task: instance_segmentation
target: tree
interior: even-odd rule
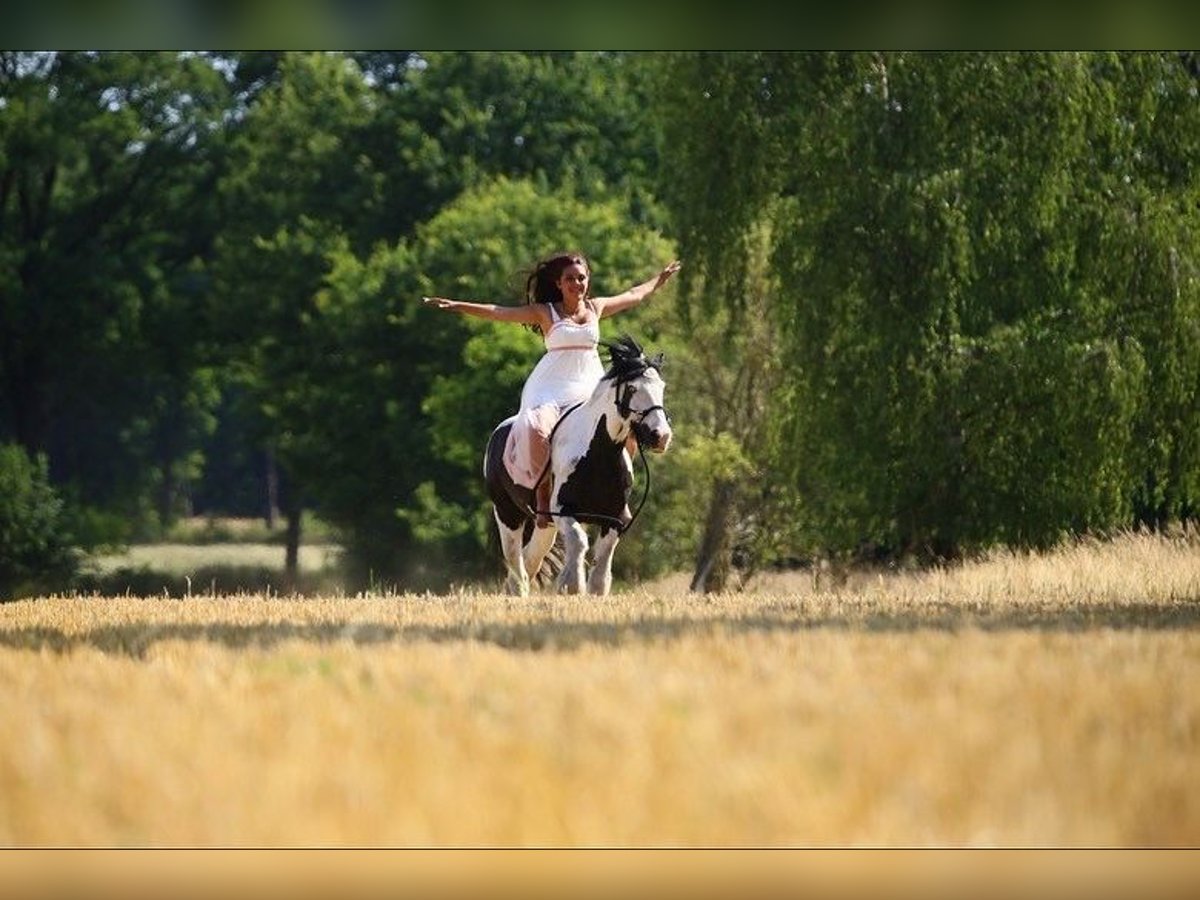
[[[541,349],[536,335],[511,327],[504,329],[437,313],[422,306],[420,296],[435,293],[520,303],[524,269],[558,245],[585,247],[596,265],[598,291],[616,291],[646,276],[672,249],[654,232],[631,225],[622,203],[586,204],[565,192],[548,192],[529,182],[500,179],[463,194],[407,241],[392,247],[380,246],[364,260],[343,245],[326,247],[322,282],[306,308],[307,359],[302,390],[296,390],[294,440],[313,476],[306,484],[314,507],[346,536],[352,582],[442,588],[451,580],[476,578],[491,570],[483,552],[491,539],[477,461],[490,428],[516,408],[521,384]]]
[[[194,466],[193,447],[210,422],[205,333],[195,328],[202,264],[214,231],[212,188],[221,166],[219,123],[226,96],[222,79],[203,58],[182,54],[0,53],[0,92],[5,106],[0,121],[0,432],[33,453],[47,452],[52,477],[82,504],[122,505],[136,517],[152,505],[150,492],[158,485],[158,519],[173,515],[178,481]]]
[[[562,197],[605,197],[609,191],[643,200],[623,208],[650,215],[645,176],[653,147],[640,127],[647,110],[637,100],[625,57],[533,54],[364,54],[237,58],[238,84],[245,85],[245,107],[236,122],[231,165],[221,193],[230,220],[220,239],[220,314],[238,362],[240,390],[254,398],[265,426],[263,437],[291,484],[289,520],[298,523],[301,504],[311,503],[348,530],[363,577],[391,578],[406,565],[408,538],[394,510],[407,506],[421,484],[447,483],[433,476],[409,486],[406,474],[437,471],[440,463],[430,458],[420,408],[430,360],[458,359],[462,337],[450,326],[410,320],[412,310],[361,297],[364,282],[383,281],[408,298],[419,296],[419,273],[440,283],[461,272],[478,271],[496,237],[471,231],[480,244],[465,243],[449,269],[423,261],[421,224],[461,193],[508,174],[529,174],[544,192],[563,184]],[[374,426],[385,430],[394,448],[365,450]],[[525,262],[554,245],[556,237],[543,230]],[[392,357],[400,351],[409,367],[395,374]],[[333,459],[346,460],[348,469],[330,478]],[[257,76],[241,73],[243,63],[256,67]],[[384,516],[380,497],[392,498]],[[399,322],[418,330],[401,334]],[[371,410],[387,410],[382,423]]]
[[[293,580],[297,572],[301,515],[309,483],[324,476],[324,465],[310,438],[310,417],[315,405],[311,396],[321,391],[317,373],[328,341],[318,328],[315,299],[331,266],[330,258],[347,249],[362,210],[376,201],[371,161],[358,153],[355,135],[369,120],[373,110],[370,91],[357,68],[341,55],[295,54],[281,60],[275,79],[256,95],[238,126],[231,150],[233,162],[221,186],[222,204],[230,215],[218,241],[219,291],[214,299],[240,385],[258,407],[266,433],[261,437],[286,475],[285,512],[287,523],[285,571]]]
[[[742,314],[714,306],[706,310],[688,306],[672,296],[658,297],[639,310],[638,329],[654,336],[655,346],[666,351],[666,404],[673,419],[675,439],[668,455],[651,461],[654,490],[637,523],[638,537],[618,558],[618,573],[624,577],[650,577],[690,567],[692,590],[716,593],[737,586],[761,567],[792,554],[789,504],[792,500],[785,476],[775,467],[771,451],[783,363],[770,303],[778,287],[768,267],[769,232],[765,223],[748,249],[745,283],[739,289]],[[706,286],[693,280],[692,289],[697,296],[705,296]]]
[[[604,202],[617,196],[627,199],[634,220],[657,228],[663,224],[653,188],[659,165],[645,59],[637,54],[476,52],[372,53],[352,55],[377,91],[378,107],[363,144],[381,172],[381,193],[389,201],[380,208],[375,237],[388,241],[412,234],[417,224],[429,220],[464,190],[498,177],[543,179],[550,188],[567,188],[584,200]]]
[[[685,54],[670,60],[666,110],[689,109],[668,123],[667,136],[681,156],[680,177],[668,196],[695,279],[702,279],[709,301],[738,312],[748,243],[765,209],[772,220],[772,259],[782,288],[773,306],[787,360],[781,436],[811,545],[833,551],[945,557],[997,541],[1040,546],[1071,530],[1103,530],[1131,522],[1135,503],[1181,512],[1192,502],[1197,387],[1191,338],[1195,316],[1195,229],[1185,211],[1194,204],[1194,78],[1179,58],[1164,54],[861,54]],[[1149,436],[1148,452],[1134,437]]]

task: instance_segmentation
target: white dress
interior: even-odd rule
[[[515,484],[532,489],[544,471],[548,458],[545,442],[563,410],[590,397],[605,372],[596,349],[600,336],[598,318],[582,325],[560,317],[551,303],[552,327],[544,339],[546,350],[527,379],[522,391],[520,409],[516,416],[506,444],[504,462]],[[534,439],[534,431],[543,436],[541,442]]]

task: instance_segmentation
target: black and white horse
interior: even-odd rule
[[[589,541],[584,525],[599,526],[591,574],[586,580],[587,592],[605,595],[611,589],[613,552],[632,516],[627,502],[632,485],[632,463],[625,444],[631,433],[642,446],[660,453],[666,450],[673,435],[663,403],[665,384],[661,376],[662,355],[649,359],[634,340],[626,336],[606,345],[610,354],[610,367],[589,399],[563,413],[551,436],[551,460],[543,477],[554,479],[550,507],[554,525],[540,528],[535,526],[534,491],[514,484],[502,459],[513,416],[501,423],[490,436],[484,460],[484,473],[508,573],[505,588],[509,593],[527,595],[559,531],[564,537],[564,562],[557,588],[568,593],[583,593],[585,584],[585,561]]]

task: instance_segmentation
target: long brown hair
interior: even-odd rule
[[[557,253],[545,258],[536,264],[534,268],[527,276],[525,290],[526,304],[562,302],[562,295],[557,283],[564,269],[571,264],[582,264],[587,271],[590,279],[592,268],[586,256],[578,251]]]

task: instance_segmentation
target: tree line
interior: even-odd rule
[[[61,544],[90,547],[152,537],[182,514],[280,515],[288,524],[288,562],[294,567],[302,512],[311,509],[342,533],[354,582],[430,588],[494,575],[496,560],[477,462],[490,427],[513,410],[540,343],[525,330],[428,313],[423,293],[517,303],[524,270],[551,249],[582,248],[593,259],[596,291],[619,291],[677,254],[686,261],[680,285],[619,323],[668,357],[668,394],[679,442],[654,468],[655,493],[619,563],[629,578],[689,567],[697,590],[726,586],[731,575],[829,554],[946,559],[996,544],[1038,547],[1075,533],[1194,519],[1200,478],[1200,328],[1196,276],[1197,59],[1189,54],[545,53],[0,53],[0,444],[0,467],[31,488],[0,507],[0,522],[43,521],[52,494],[61,531],[47,557],[61,571]],[[37,582],[37,564],[0,569],[11,585]]]

